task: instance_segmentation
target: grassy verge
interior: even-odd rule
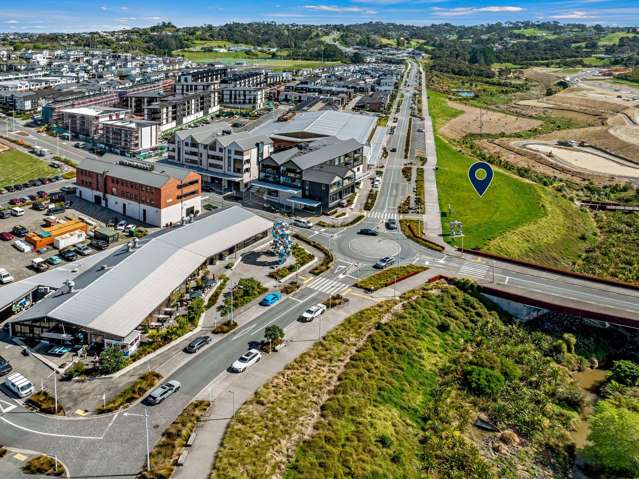
[[[213,335],[214,334],[225,334],[235,329],[238,325],[238,323],[234,321],[228,320],[216,325],[212,330]]]
[[[98,414],[102,414],[116,411],[129,405],[141,398],[156,385],[161,380],[162,376],[153,370],[142,375],[129,386],[121,391],[108,401],[105,405],[98,407],[97,412]]]
[[[232,295],[228,295],[225,299],[224,303],[219,308],[222,316],[230,315],[231,309],[237,310],[239,308],[249,303],[259,296],[267,292],[267,288],[263,286],[260,282],[252,278],[243,278],[238,281],[238,284]]]
[[[385,269],[355,283],[356,287],[372,292],[384,288],[427,270],[428,268],[423,266],[415,265],[408,265],[398,266]]]
[[[40,455],[32,458],[23,465],[22,470],[25,474],[55,476],[57,477],[66,476],[66,471],[63,465],[55,460],[54,458],[46,455]]]
[[[429,112],[433,120],[433,124],[436,131],[443,126],[449,121],[462,114],[462,111],[449,106],[448,103],[447,96],[444,94],[433,90],[429,90],[428,93]]]
[[[377,198],[378,194],[378,190],[376,189],[370,189],[364,205],[364,210],[368,211],[372,210],[375,205]]]
[[[200,418],[207,410],[210,406],[210,401],[194,401],[188,405],[175,420],[167,428],[163,433],[159,441],[153,448],[150,454],[150,466],[149,470],[145,469],[137,476],[141,479],[167,479],[171,477],[175,469],[177,460],[184,449],[189,437],[195,429]]]
[[[237,412],[228,427],[222,444],[216,456],[211,478],[252,477],[256,478],[273,477],[285,467],[288,455],[293,451],[296,444],[290,438],[301,438],[313,423],[313,418],[328,392],[334,385],[341,368],[355,352],[363,340],[395,305],[395,301],[385,301],[349,317],[306,352],[301,355],[257,391]]]
[[[412,115],[409,119],[409,122],[407,130],[404,148],[404,158],[406,159],[409,157],[411,141],[412,131],[412,119],[413,121]]]
[[[206,305],[207,310],[215,306],[217,303],[229,280],[229,278],[225,275],[220,275],[218,279],[218,284],[215,290],[211,295]]]
[[[424,247],[438,251],[444,251],[444,247],[423,237],[421,233],[421,225],[418,220],[404,219],[400,219],[400,227],[403,234],[413,241],[419,244]]]
[[[520,324],[503,321],[471,295],[441,282],[404,295],[407,303],[388,322],[380,324],[349,362],[321,409],[321,416],[297,448],[284,477],[290,479],[317,477],[399,478],[420,477],[463,478],[522,477],[517,471],[525,471],[532,477],[571,477],[568,433],[581,405],[581,393],[571,382],[570,374],[556,363],[573,356],[570,352],[557,356],[552,351],[556,340],[549,336],[528,331]],[[494,433],[479,432],[471,425],[481,410],[501,431]]]
[[[295,261],[291,265],[279,268],[268,273],[268,276],[277,280],[281,280],[291,274],[297,271],[314,259],[314,256],[296,243],[294,243],[291,251]]]
[[[332,265],[334,261],[334,257],[332,253],[329,249],[325,247],[321,244],[313,240],[299,234],[295,233],[293,237],[298,240],[306,243],[322,252],[323,258],[321,262],[310,270],[309,272],[314,275],[318,275],[328,270]]]
[[[46,177],[59,174],[59,170],[49,167],[48,163],[18,150],[8,150],[0,153],[0,187],[24,182],[41,177]]]
[[[502,234],[544,217],[544,213],[539,192],[535,186],[495,169],[492,184],[482,198],[478,196],[468,179],[468,169],[474,161],[460,152],[440,137],[436,137],[436,144],[438,159],[437,183],[442,220],[443,231],[448,231],[448,222],[452,220],[462,220],[465,235],[464,242],[465,248],[478,248]],[[450,205],[453,215],[446,215]]]
[[[412,179],[412,174],[413,168],[409,166],[406,166],[402,168],[402,174],[407,182],[411,183]]]
[[[317,224],[318,226],[326,228],[343,228],[355,225],[361,221],[365,218],[365,215],[361,214],[354,218],[350,221],[345,223],[335,225],[335,224],[325,222],[320,220]]]
[[[43,414],[60,415],[64,416],[65,412],[63,406],[58,402],[56,411],[55,398],[46,391],[42,390],[34,393],[26,400],[26,404],[36,408]]]
[[[416,196],[415,200],[417,209],[419,213],[424,213],[425,205],[425,197],[424,174],[424,168],[417,168],[415,182]]]
[[[521,260],[567,269],[571,269],[591,243],[596,230],[595,225],[589,213],[576,207],[573,203],[547,188],[537,187],[545,214],[541,218],[499,236],[483,246],[482,250]]]

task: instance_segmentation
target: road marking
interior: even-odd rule
[[[290,312],[292,308],[288,309],[265,324],[262,326],[264,327],[268,326]],[[310,295],[304,300],[304,302],[312,298],[318,294],[319,293],[315,292]],[[300,303],[303,302],[303,301],[300,301]]]
[[[442,258],[436,261],[436,262],[441,264],[445,263],[445,262],[447,258],[447,256],[443,256]]]
[[[17,460],[23,462],[28,459],[28,456],[25,455],[20,453],[16,453],[13,457]]]
[[[0,413],[7,413],[15,409],[16,409],[17,406],[8,402],[1,400],[0,401]],[[3,406],[3,404],[5,405],[7,406]]]
[[[460,268],[459,273],[460,275],[477,277],[480,278],[484,278],[487,274],[489,272],[489,268],[486,266],[470,263],[464,263],[464,265]]]
[[[327,294],[331,295],[336,294],[345,289],[347,286],[346,284],[327,278],[318,278],[309,284],[308,287]]]
[[[53,433],[38,431],[16,424],[10,421],[4,417],[0,417],[0,420],[14,427],[23,431],[35,434],[52,437],[68,438],[72,439],[93,440],[102,440],[104,436],[89,436],[69,435],[65,434]]]
[[[506,276],[504,283],[506,285],[508,284],[510,277]]]
[[[238,333],[231,339],[234,340],[238,338],[247,333],[257,325],[255,324],[253,324],[248,327],[241,332]]]

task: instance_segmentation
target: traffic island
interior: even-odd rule
[[[314,275],[318,275],[328,270],[332,265],[334,261],[334,256],[330,250],[319,243],[313,240],[299,234],[295,233],[293,237],[298,240],[306,243],[314,248],[318,250],[323,254],[323,258],[320,263],[310,270],[310,273]],[[365,215],[361,215],[362,219]]]
[[[29,406],[33,407],[43,414],[59,415],[64,416],[65,412],[63,406],[59,403],[57,403],[54,397],[45,390],[41,390],[31,395],[25,402]]]
[[[45,455],[40,455],[32,458],[23,466],[22,471],[26,474],[52,476],[59,477],[67,475],[65,467],[55,458]]]
[[[395,284],[403,280],[427,270],[428,270],[428,267],[410,264],[401,266],[393,267],[383,270],[355,283],[355,286],[368,292],[373,292],[378,290]]]
[[[158,384],[162,377],[162,375],[154,371],[150,371],[141,376],[129,386],[124,389],[102,406],[97,409],[97,414],[103,414],[116,411],[132,404],[141,398],[157,384]]]

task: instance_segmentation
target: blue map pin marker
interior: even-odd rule
[[[489,187],[493,179],[494,175],[493,169],[489,163],[481,161],[478,161],[471,165],[468,173],[470,181],[478,195],[482,197]]]

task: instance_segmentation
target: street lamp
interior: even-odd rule
[[[145,422],[146,442],[146,455],[147,471],[150,471],[150,452],[149,439],[148,418],[148,414],[146,406],[144,409],[144,414],[139,414],[126,412],[122,414],[125,416],[144,417]]]
[[[231,390],[227,391],[232,394],[232,416],[233,418],[235,414],[236,404],[235,391]]]

